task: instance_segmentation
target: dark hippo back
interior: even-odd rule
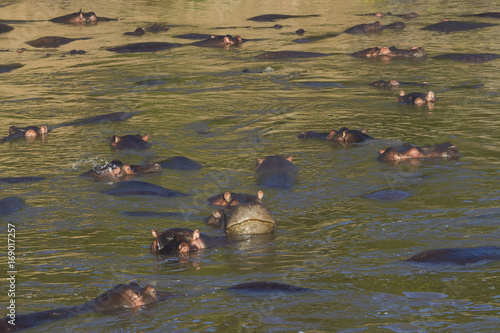
[[[483,247],[460,248],[447,248],[430,250],[419,253],[405,260],[408,261],[431,263],[439,264],[442,263],[452,263],[462,265],[479,262],[479,261],[494,260],[500,260],[500,247],[494,246],[481,246]]]
[[[287,158],[277,155],[275,156],[268,156],[263,159],[259,159],[255,170],[257,174],[257,181],[261,186],[268,187],[287,189],[291,188],[294,184],[297,177],[298,169],[291,161],[291,157]]]

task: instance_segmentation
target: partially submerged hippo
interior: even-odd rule
[[[253,195],[241,193],[225,192],[208,198],[207,200],[210,205],[219,206],[229,206],[238,204],[243,203],[260,202],[263,197],[264,193],[260,190],[257,195]]]
[[[57,17],[49,20],[50,22],[59,23],[72,24],[95,23],[99,21],[116,21],[119,19],[114,19],[103,17],[97,17],[94,12],[89,12],[85,13],[81,11],[73,13]]]
[[[298,58],[312,58],[328,56],[331,54],[320,53],[318,52],[313,52],[291,51],[273,51],[271,52],[267,52],[256,56],[256,58],[261,59],[275,59]]]
[[[273,232],[275,223],[271,214],[261,201],[264,193],[260,190],[255,201],[244,201],[240,195],[233,200],[229,191],[224,194],[224,199],[226,202],[223,209],[218,211],[214,211],[211,216],[204,220],[207,224],[220,229],[224,229],[227,234],[234,235],[264,234]],[[250,198],[246,194],[244,198]]]
[[[166,197],[174,197],[185,196],[186,194],[165,188],[161,186],[146,182],[140,181],[125,181],[114,184],[111,191],[106,192],[106,194],[111,195],[117,196],[136,195],[150,195]]]
[[[414,82],[410,82],[398,81],[393,79],[388,81],[382,80],[375,81],[370,84],[370,86],[375,87],[388,88],[392,88],[396,89],[397,88],[401,85],[407,85],[426,86],[430,84],[427,82],[420,82],[422,83]]]
[[[352,53],[351,56],[356,57],[367,57],[371,58],[378,57],[390,58],[394,57],[411,58],[418,58],[425,57],[428,53],[421,47],[414,47],[411,49],[398,49],[396,46],[386,47],[385,46],[381,48],[376,47],[370,48]]]
[[[0,216],[12,214],[22,208],[25,204],[24,200],[18,197],[12,196],[8,197],[6,197],[2,199],[0,199]]]
[[[12,71],[12,70],[20,68],[24,66],[23,64],[17,63],[14,63],[10,64],[0,64],[0,73],[6,73]]]
[[[494,60],[500,58],[500,55],[496,54],[482,53],[484,54],[465,54],[454,53],[450,54],[445,54],[432,57],[432,59],[442,59],[453,60],[472,63],[480,63],[489,61]]]
[[[5,33],[13,30],[14,29],[13,27],[9,25],[4,23],[0,23],[0,33]]]
[[[417,254],[405,260],[410,261],[427,263],[444,264],[449,263],[461,265],[471,264],[482,261],[500,260],[500,247],[494,246],[479,246],[481,247],[459,248],[446,248],[429,250]]]
[[[88,117],[75,120],[63,123],[54,127],[73,126],[91,124],[106,122],[119,121],[125,120],[130,118],[139,112],[126,112],[120,111],[122,112],[115,112],[102,115]]]
[[[265,14],[263,15],[255,16],[248,19],[247,20],[255,21],[260,22],[273,22],[277,20],[287,19],[292,18],[298,18],[315,17],[319,17],[319,15],[294,15],[274,14]]]
[[[166,159],[156,162],[164,169],[189,170],[198,170],[202,168],[203,166],[199,163],[187,157],[181,156],[173,156]]]
[[[394,22],[388,25],[383,25],[381,22],[377,21],[376,22],[357,25],[345,30],[344,33],[353,34],[360,34],[374,32],[379,32],[384,30],[385,29],[404,29],[406,25],[402,22]]]
[[[372,139],[372,137],[368,135],[366,129],[358,130],[351,130],[343,126],[340,130],[333,130],[329,132],[318,133],[313,131],[302,132],[297,136],[300,138],[316,138],[328,140],[333,141],[338,141],[344,143],[359,143],[364,141],[368,139]]]
[[[159,291],[149,285],[143,288],[134,282],[127,284],[119,284],[92,300],[81,305],[67,307],[63,307],[45,311],[28,314],[16,314],[13,321],[10,317],[6,317],[0,320],[0,332],[10,332],[18,330],[30,328],[51,320],[58,320],[90,312],[99,312],[123,309],[135,308],[165,300],[173,296],[173,294]],[[15,325],[11,324],[11,321],[15,323]]]
[[[172,228],[160,233],[153,229],[151,229],[152,235],[155,239],[151,246],[151,252],[156,255],[168,255],[180,253],[196,252],[208,248],[225,245],[227,242],[223,237],[212,237],[201,233],[197,230],[193,230],[185,228]]]
[[[80,177],[89,177],[100,180],[106,180],[117,179],[128,176],[133,175],[145,174],[154,173],[158,173],[162,172],[162,168],[159,164],[155,163],[144,165],[135,165],[125,164],[118,160],[113,160],[113,161],[104,165],[100,166],[96,166],[92,169],[80,175]]]
[[[313,289],[299,287],[282,283],[261,281],[263,282],[251,282],[238,284],[228,288],[228,290],[235,291],[258,292],[301,292],[310,291]]]
[[[8,130],[8,136],[6,137],[0,138],[0,142],[5,142],[19,138],[25,137],[26,138],[34,138],[40,135],[45,135],[49,132],[48,127],[44,125],[39,127],[38,126],[34,126],[20,127],[15,125],[11,125]]]
[[[40,48],[56,48],[62,45],[64,45],[72,42],[78,40],[87,40],[92,38],[70,38],[55,36],[45,36],[47,37],[42,37],[25,43],[33,47]]]
[[[200,41],[192,43],[191,45],[201,47],[209,47],[224,48],[228,48],[232,46],[242,46],[240,45],[244,42],[243,40],[239,35],[234,37],[230,35],[225,35],[227,36],[211,36],[210,38]]]
[[[297,177],[298,169],[292,162],[292,156],[285,158],[276,154],[275,156],[268,156],[257,160],[255,171],[257,175],[257,181],[260,186],[288,189],[294,184]]]
[[[436,31],[443,32],[451,32],[464,31],[494,26],[498,24],[480,22],[456,21],[445,20],[441,22],[424,27],[422,30]]]
[[[120,53],[128,53],[149,52],[155,52],[164,50],[183,46],[184,45],[179,43],[157,42],[145,42],[143,43],[137,43],[129,44],[108,48],[106,50],[111,52]]]
[[[400,91],[400,95],[398,97],[398,103],[406,104],[411,105],[415,105],[420,106],[427,105],[431,107],[437,99],[432,91],[430,91],[427,93],[422,93],[418,92],[405,94],[405,92],[404,91]]]
[[[398,147],[391,147],[380,151],[380,154],[377,158],[378,161],[387,161],[396,162],[407,159],[420,158],[436,158],[455,159],[461,157],[458,148],[450,142],[446,142],[437,145],[421,146],[416,146],[409,143],[405,143]]]
[[[149,135],[142,136],[138,134],[134,135],[127,135],[121,136],[113,135],[110,140],[110,146],[115,149],[119,150],[130,149],[149,149],[152,145],[146,141],[149,139]]]

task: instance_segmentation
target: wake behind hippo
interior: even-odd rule
[[[265,15],[260,15],[249,18],[248,20],[259,22],[273,22],[277,20],[280,20],[292,18],[298,18],[315,17],[319,17],[319,15],[313,15],[315,14],[309,15],[294,15],[274,14],[263,14]]]
[[[52,320],[58,320],[90,312],[99,312],[135,308],[158,302],[163,301],[173,296],[173,294],[155,290],[155,288],[149,285],[143,288],[134,282],[127,284],[119,284],[92,300],[81,305],[57,308],[52,310],[45,311],[28,314],[16,314],[14,319],[7,317],[0,320],[0,332],[10,332],[18,330],[30,328]]]
[[[493,60],[500,58],[500,55],[496,54],[487,53],[479,54],[468,54],[453,53],[449,54],[445,54],[432,57],[432,59],[440,59],[453,60],[465,62],[470,63],[481,63]]]
[[[385,29],[404,29],[406,25],[402,22],[394,22],[388,25],[383,25],[381,22],[377,21],[372,23],[361,24],[354,26],[345,30],[344,33],[353,34],[360,34],[374,32],[380,32],[384,30]]]
[[[268,156],[257,160],[255,171],[257,175],[257,182],[260,186],[285,189],[290,189],[294,184],[297,178],[298,169],[292,162],[292,156],[285,158],[279,155],[274,156]]]
[[[82,125],[99,123],[106,122],[120,121],[125,120],[130,118],[139,112],[125,112],[121,111],[119,112],[115,112],[101,115],[82,118],[75,120],[63,123],[54,127],[55,128],[67,126],[75,126]]]
[[[31,46],[38,48],[58,48],[59,46],[67,44],[77,40],[87,40],[92,38],[70,38],[55,36],[45,36],[47,37],[42,37],[35,40],[29,41],[25,43]]]
[[[295,286],[276,282],[259,281],[257,282],[250,282],[238,284],[228,288],[228,290],[232,291],[259,292],[259,293],[264,292],[300,292],[311,291],[312,289],[300,287]]]
[[[500,260],[500,247],[494,246],[479,246],[481,247],[459,248],[445,248],[426,251],[419,253],[405,260],[408,261],[419,262],[426,263],[444,264],[448,263],[462,265],[476,263],[482,261]]]
[[[422,30],[436,31],[449,33],[452,32],[465,31],[482,28],[490,27],[498,25],[498,24],[480,22],[458,21],[445,20],[441,22],[424,27]]]

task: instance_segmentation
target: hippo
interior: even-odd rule
[[[385,57],[389,58],[393,57],[414,58],[418,58],[425,57],[428,53],[421,47],[414,47],[411,49],[399,49],[394,46],[388,47],[381,47],[383,48],[376,47],[370,48],[352,53],[351,56],[356,57]]]
[[[134,135],[127,135],[121,136],[113,135],[110,140],[110,146],[115,149],[119,150],[130,149],[149,149],[152,145],[146,141],[149,139],[149,135],[142,136],[138,134]]]
[[[244,42],[242,38],[238,35],[239,36],[232,37],[231,35],[227,35],[225,36],[210,36],[212,37],[201,41],[200,41],[192,43],[191,45],[201,47],[209,47],[224,48],[228,48],[232,46],[240,46]]]
[[[400,95],[398,97],[398,103],[421,106],[425,105],[432,106],[432,105],[437,99],[432,91],[430,91],[427,93],[420,93],[420,92],[405,94],[405,92],[404,91],[400,91]]]
[[[374,191],[361,195],[361,197],[368,199],[382,201],[398,201],[403,200],[411,196],[412,196],[412,194],[408,192],[399,190],[389,189],[391,190],[382,190]]]
[[[15,125],[11,125],[8,130],[8,136],[6,137],[0,138],[0,142],[5,142],[19,138],[25,137],[26,138],[35,138],[40,135],[41,136],[46,135],[49,131],[47,126],[43,125],[39,127],[38,126],[34,126],[20,127]]]
[[[182,156],[173,156],[163,160],[157,162],[161,167],[163,169],[188,170],[198,170],[202,168],[203,166],[199,163],[189,158]]]
[[[228,288],[228,290],[233,291],[261,292],[301,292],[310,291],[313,289],[299,287],[281,283],[273,282],[269,282],[264,281],[260,282],[251,282],[238,284]]]
[[[261,59],[274,59],[297,58],[312,58],[328,56],[331,54],[320,53],[318,52],[313,52],[291,51],[273,51],[271,52],[267,52],[256,56],[256,58]]]
[[[155,255],[170,255],[180,253],[197,252],[206,248],[210,248],[218,246],[226,245],[227,241],[221,237],[212,237],[201,233],[197,230],[193,230],[185,228],[172,228],[165,231],[158,233],[155,229],[151,229],[152,236],[155,238],[151,246],[151,252]]]
[[[116,179],[133,175],[145,174],[154,173],[161,173],[162,169],[160,165],[156,163],[145,165],[135,165],[125,164],[118,160],[113,160],[113,161],[104,165],[100,166],[96,166],[92,169],[80,175],[80,177],[89,177],[100,180],[105,180]]]
[[[145,29],[146,32],[150,32],[155,33],[168,31],[169,29],[170,28],[166,25],[158,23],[153,23],[153,24]]]
[[[420,262],[425,263],[444,264],[448,263],[453,264],[463,265],[475,263],[482,261],[500,260],[500,247],[494,246],[478,246],[480,247],[458,248],[444,248],[425,251],[417,254],[405,260],[407,261]]]
[[[387,161],[396,162],[407,159],[420,158],[435,158],[454,159],[459,158],[460,154],[458,148],[450,142],[446,142],[437,145],[421,146],[416,146],[409,143],[405,143],[398,147],[391,147],[380,151],[380,154],[377,158],[378,161]]]
[[[64,45],[72,42],[78,40],[87,40],[92,38],[70,38],[55,36],[45,36],[47,37],[42,37],[25,43],[33,47],[40,48],[56,48],[62,45]]]
[[[309,15],[293,15],[273,14],[264,14],[266,15],[261,15],[252,17],[248,19],[247,20],[259,22],[273,22],[277,20],[287,19],[292,18],[298,18],[315,17],[319,17],[319,15],[313,15],[315,14]]]
[[[80,9],[80,11],[51,19],[49,21],[54,23],[75,24],[84,24],[82,23],[90,24],[95,23],[99,21],[116,21],[119,19],[114,19],[103,17],[97,17],[95,13],[91,12],[85,13]]]
[[[144,29],[140,27],[138,27],[132,32],[127,32],[123,33],[123,35],[134,36],[141,36],[145,34],[146,33]]]
[[[150,195],[166,197],[173,197],[186,196],[186,194],[165,188],[161,186],[141,181],[124,181],[113,185],[112,191],[105,192],[106,194],[115,196],[138,195]]]
[[[210,205],[219,206],[231,206],[242,203],[260,202],[263,197],[264,193],[260,191],[255,195],[245,194],[239,193],[227,192],[209,197],[207,200]]]
[[[112,112],[114,113],[103,114],[105,115],[93,116],[79,119],[63,123],[55,127],[71,126],[91,124],[106,122],[119,121],[125,120],[130,118],[139,112]]]
[[[11,197],[6,197],[2,199],[0,199],[0,216],[8,215],[13,213],[17,211],[22,208],[25,204],[24,200],[20,198],[13,196],[9,196]]]
[[[500,58],[500,55],[496,54],[485,53],[483,54],[465,54],[453,53],[451,54],[445,54],[432,57],[432,59],[442,59],[453,60],[471,63],[481,63],[493,60]]]
[[[9,25],[4,23],[0,23],[0,33],[5,33],[13,30],[14,29],[13,27]]]
[[[261,186],[288,189],[293,185],[297,177],[298,169],[292,162],[292,157],[285,158],[281,156],[277,155],[275,156],[268,156],[257,160],[255,171],[257,175],[257,181]]]
[[[44,177],[34,176],[27,176],[25,177],[0,177],[0,183],[4,183],[15,184],[20,183],[31,182],[40,181],[45,179]]]
[[[0,73],[6,73],[12,71],[12,70],[20,68],[24,66],[23,64],[17,63],[14,63],[10,64],[0,64]]]
[[[343,126],[340,130],[333,130],[329,132],[318,133],[313,131],[301,132],[298,136],[298,138],[316,138],[334,141],[338,141],[344,143],[359,143],[364,141],[368,139],[374,139],[368,135],[366,129],[358,130],[350,130]]]
[[[179,43],[157,42],[145,42],[143,43],[137,43],[129,44],[108,48],[106,50],[111,52],[120,53],[128,53],[149,52],[155,52],[164,50],[183,46],[184,45]]]
[[[264,192],[260,191],[257,195],[257,199],[252,201],[239,201],[243,198],[240,195],[233,200],[229,191],[224,194],[224,199],[226,202],[223,209],[218,211],[214,211],[211,216],[205,219],[207,224],[220,229],[224,229],[227,234],[232,235],[240,235],[265,234],[273,232],[275,223],[271,214],[261,201]],[[249,199],[249,195],[244,195],[245,199]]]
[[[427,82],[418,83],[416,82],[408,82],[398,81],[393,79],[388,81],[382,80],[375,81],[369,84],[370,86],[375,87],[388,88],[392,88],[396,89],[401,85],[409,85],[426,86],[430,84]]]
[[[450,33],[448,32],[466,31],[481,28],[496,26],[498,24],[488,23],[475,22],[461,21],[454,21],[446,20],[441,22],[423,27],[422,30],[434,31],[443,32]]]
[[[493,18],[500,18],[500,12],[484,12],[486,13],[472,14],[467,15],[463,15],[461,16],[472,17],[476,17]]]
[[[201,40],[208,39],[213,37],[213,35],[207,34],[191,33],[187,33],[189,34],[184,34],[172,36],[175,38],[187,39],[192,40]]]
[[[86,51],[82,50],[78,50],[75,49],[71,50],[68,52],[68,54],[73,55],[82,55],[86,54]]]
[[[404,29],[406,25],[402,22],[395,22],[388,25],[383,25],[381,22],[377,21],[372,23],[362,24],[357,25],[345,30],[344,33],[353,34],[359,34],[373,32],[379,32],[384,30],[385,29]]]
[[[68,307],[63,307],[45,311],[28,314],[16,314],[14,319],[7,317],[0,319],[0,332],[10,332],[18,330],[30,328],[51,320],[57,320],[91,312],[100,312],[141,307],[150,304],[166,300],[175,294],[158,291],[150,285],[142,288],[135,282],[127,284],[119,284],[90,301],[80,305]]]

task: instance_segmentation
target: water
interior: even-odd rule
[[[17,261],[16,302],[18,314],[84,303],[118,283],[132,281],[188,296],[141,309],[110,314],[89,314],[42,325],[33,331],[92,331],[108,332],[165,331],[325,331],[360,332],[495,331],[499,324],[499,262],[462,267],[417,265],[401,261],[418,252],[432,248],[498,245],[500,207],[498,130],[500,97],[497,60],[478,65],[430,59],[433,55],[454,52],[500,52],[497,27],[450,34],[422,31],[420,27],[463,14],[498,10],[488,1],[477,1],[472,8],[462,1],[372,2],[357,0],[345,3],[316,0],[289,2],[242,1],[88,2],[82,11],[95,11],[98,16],[119,17],[124,20],[83,27],[58,25],[43,20],[77,11],[82,4],[76,1],[7,3],[0,11],[0,19],[36,21],[11,23],[16,29],[0,36],[1,49],[28,48],[24,53],[2,52],[2,63],[23,63],[24,67],[1,75],[0,126],[6,132],[9,125],[54,125],[84,117],[119,111],[140,111],[137,116],[122,122],[58,128],[49,134],[46,142],[20,140],[0,145],[0,177],[44,176],[44,182],[0,185],[1,197],[15,195],[26,199],[27,207],[1,220],[17,225]],[[290,191],[264,189],[264,201],[277,221],[275,234],[181,258],[154,258],[149,254],[152,228],[186,227],[213,235],[222,235],[201,222],[213,210],[205,203],[208,196],[228,190],[249,193],[259,191],[253,171],[256,158],[275,154],[290,155],[300,169],[298,182]],[[138,178],[192,195],[183,198],[111,197],[102,193],[111,185],[77,177],[95,163],[117,159],[134,164],[176,155],[187,156],[205,165],[201,171],[170,171]],[[171,36],[192,32],[239,35],[250,40],[239,49],[227,50],[198,48],[190,46],[155,53],[119,55],[104,50],[109,47],[142,41],[188,42]],[[379,150],[405,141],[422,145],[452,141],[463,155],[455,161],[426,161],[416,165],[384,165],[375,160]],[[421,17],[405,21],[407,29],[366,36],[342,35],[307,44],[293,43],[295,29],[304,28],[307,36],[339,32],[356,24],[376,21],[374,17],[353,15],[383,10],[398,13],[415,10]],[[371,81],[392,79],[429,82],[438,99],[433,110],[396,104],[398,92],[384,91],[367,86]],[[321,140],[298,140],[297,133],[306,130],[325,131],[342,127],[364,128],[377,139],[349,147],[332,146]],[[423,46],[430,55],[425,61],[373,61],[348,57],[348,53],[383,44],[404,48]],[[249,281],[278,281],[316,290],[294,295],[250,295],[225,291],[228,286]],[[113,152],[108,145],[108,136],[149,132],[153,148],[145,152]],[[254,55],[277,50],[324,52],[332,56],[303,60],[256,60]],[[74,42],[55,49],[33,49],[23,42],[49,35],[93,38]],[[283,20],[281,30],[268,28],[275,24],[246,21],[251,16],[270,13],[317,14],[321,17]],[[400,201],[379,201],[360,197],[378,189],[406,190],[412,196]],[[170,31],[136,38],[121,34],[157,22],[170,24]],[[142,217],[122,215],[124,211],[178,212],[182,217]],[[0,303],[8,302],[6,284],[1,284]],[[86,55],[68,56],[71,49],[84,49]],[[260,70],[273,68],[262,73],[242,73],[243,69]],[[384,25],[396,21],[395,16],[381,19]],[[6,260],[2,260],[0,270],[6,272]]]

